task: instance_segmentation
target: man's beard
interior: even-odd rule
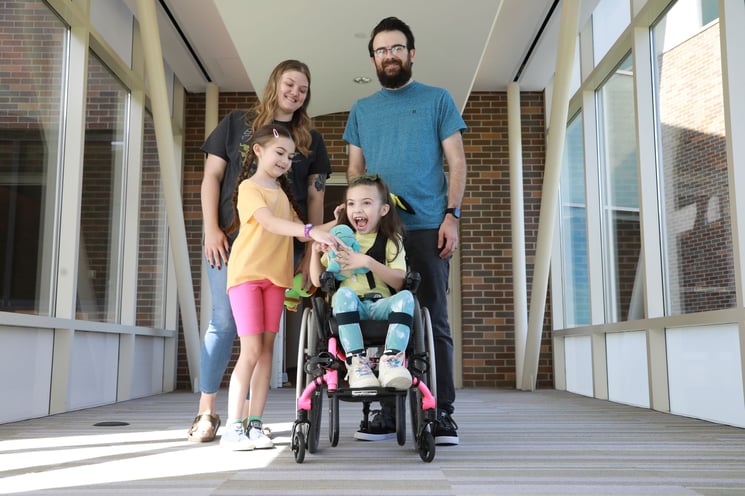
[[[377,67],[377,75],[380,83],[384,88],[393,89],[399,88],[406,84],[412,77],[411,63],[406,63],[402,62],[398,64],[390,63],[387,65],[398,65],[399,70],[394,75],[388,75],[383,67]]]

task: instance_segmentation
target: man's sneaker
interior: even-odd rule
[[[384,387],[391,387],[400,390],[405,390],[410,388],[412,383],[412,378],[410,373],[404,364],[404,352],[402,351],[394,355],[384,354],[380,359],[378,370],[380,384]]]
[[[254,443],[249,440],[245,433],[241,422],[235,422],[227,425],[220,438],[220,446],[233,451],[249,451],[254,449],[255,447]]]
[[[374,374],[366,357],[359,355],[355,355],[351,357],[351,362],[348,366],[348,371],[347,378],[350,388],[360,388],[379,387],[380,384],[377,378]]]
[[[438,410],[438,421],[435,427],[434,431],[435,445],[459,445],[459,438],[457,433],[458,425],[452,418],[450,414],[443,410]]]
[[[266,449],[274,447],[273,442],[264,432],[262,422],[259,420],[253,420],[249,422],[248,427],[247,436],[250,442],[252,442],[256,449]]]
[[[394,439],[396,436],[396,429],[395,420],[384,416],[382,410],[371,411],[372,418],[367,424],[367,428],[363,428],[364,420],[361,424],[360,429],[354,434],[354,438],[357,439],[367,441],[378,441],[390,439]]]

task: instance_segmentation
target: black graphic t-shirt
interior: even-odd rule
[[[240,171],[248,150],[251,133],[251,128],[246,124],[246,111],[238,110],[233,110],[221,120],[200,148],[206,154],[212,154],[224,159],[227,163],[220,190],[218,217],[220,227],[226,227],[232,222],[233,216],[232,198]],[[289,174],[293,189],[293,194],[302,211],[297,213],[303,218],[307,218],[308,176],[319,174],[327,178],[331,175],[331,169],[328,154],[324,141],[320,133],[314,129],[310,131],[312,139],[308,158],[298,152]],[[230,234],[231,245],[237,232]]]

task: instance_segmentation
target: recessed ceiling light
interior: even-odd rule
[[[371,82],[371,78],[366,76],[358,76],[354,78],[353,79],[354,82],[360,84],[367,84]]]

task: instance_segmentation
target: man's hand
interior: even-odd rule
[[[452,256],[457,249],[459,240],[458,229],[458,220],[451,215],[445,215],[438,232],[438,248],[440,248],[439,256],[443,259]]]

